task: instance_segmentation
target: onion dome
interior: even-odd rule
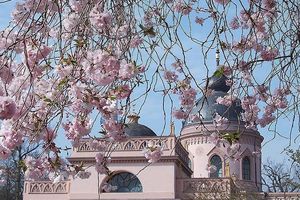
[[[128,117],[129,122],[126,125],[125,130],[125,134],[129,136],[130,137],[137,137],[135,136],[141,137],[152,136],[156,136],[156,135],[151,129],[144,125],[138,123],[138,121],[140,117],[135,113],[131,114]]]
[[[212,90],[212,92],[210,95],[201,97],[196,103],[195,107],[194,107],[189,115],[190,116],[184,123],[184,127],[191,124],[204,123],[212,123],[214,118],[217,113],[221,116],[226,118],[230,121],[237,121],[241,119],[241,114],[243,110],[240,105],[240,100],[236,99],[231,106],[227,106],[220,104],[216,103],[217,98],[222,97],[230,94],[227,93],[231,87],[225,84],[228,79],[226,76],[222,75],[220,77],[216,76],[209,78],[208,83],[208,88]],[[191,120],[191,116],[195,116],[199,116],[197,120]]]

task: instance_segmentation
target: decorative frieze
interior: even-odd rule
[[[207,199],[205,200],[212,199],[221,199],[219,200],[227,199],[229,198],[231,193],[234,186],[234,185],[231,179],[229,178],[209,179],[211,178],[189,178],[185,179],[178,179],[177,181],[177,185],[180,186],[179,191],[179,196],[183,199]]]
[[[69,181],[63,181],[58,183],[54,183],[50,181],[38,181],[32,182],[26,181],[25,184],[24,192],[26,193],[33,194],[65,194],[69,193]]]
[[[107,147],[107,149],[113,149],[113,151],[140,151],[144,149],[148,143],[152,142],[155,146],[156,145],[162,146],[164,151],[169,150],[172,145],[171,143],[173,142],[172,138],[164,138],[157,137],[155,138],[131,138],[125,142],[124,142],[113,144],[103,140]],[[77,152],[96,152],[98,151],[91,148],[89,140],[85,139],[84,139],[80,141],[80,143],[79,147],[74,150]]]

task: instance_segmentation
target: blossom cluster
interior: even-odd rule
[[[290,21],[298,16],[288,4],[279,7],[279,0],[245,1],[237,1],[236,12],[230,12],[234,2],[229,0],[210,0],[200,4],[195,0],[180,0],[140,1],[133,4],[126,1],[82,0],[71,0],[64,2],[48,0],[41,0],[38,4],[33,0],[24,0],[16,4],[9,27],[0,32],[0,159],[7,159],[15,149],[23,145],[40,145],[43,153],[40,158],[25,157],[26,178],[35,179],[53,172],[53,181],[60,181],[70,175],[88,179],[90,173],[77,166],[77,170],[69,170],[70,165],[60,160],[62,148],[56,142],[56,137],[61,134],[70,141],[73,147],[78,147],[83,137],[89,138],[89,145],[95,150],[100,152],[96,157],[96,168],[99,173],[107,173],[107,159],[103,154],[107,149],[107,143],[116,143],[125,141],[127,137],[124,132],[126,115],[130,110],[135,100],[137,88],[146,87],[144,97],[151,91],[158,91],[171,97],[176,95],[180,101],[171,112],[177,119],[199,121],[201,116],[190,114],[195,104],[197,93],[201,88],[201,77],[192,73],[196,70],[189,65],[189,48],[195,49],[191,42],[199,47],[205,59],[218,47],[226,60],[221,73],[229,78],[225,83],[240,97],[243,110],[243,120],[250,129],[259,124],[263,128],[278,118],[277,111],[285,112],[289,106],[289,96],[294,88],[299,88],[298,75],[291,67],[296,61],[299,33],[297,23],[284,21],[288,14],[282,14],[286,5],[289,9]],[[163,152],[160,146],[149,146],[144,155],[152,162],[156,162]],[[254,71],[267,65],[271,65],[266,69],[273,69],[269,76],[265,76],[262,82],[254,79]],[[237,102],[233,94],[217,98],[217,103],[228,107]],[[219,128],[228,122],[227,118],[216,113],[213,123]],[[275,79],[281,86],[272,93],[265,87],[276,84]],[[162,84],[150,80],[149,77],[162,77]],[[199,34],[198,29],[205,29],[207,24],[214,25]],[[211,93],[210,89],[204,88],[204,95]],[[223,142],[224,138],[217,136],[217,143]],[[229,151],[233,151],[237,148],[233,146]],[[149,76],[144,72],[155,73]],[[175,60],[172,64],[168,64],[170,60]],[[156,90],[161,86],[165,88]]]
[[[163,147],[159,145],[157,145],[150,141],[147,145],[143,151],[145,158],[148,159],[148,162],[151,163],[157,162],[161,157],[163,153]]]

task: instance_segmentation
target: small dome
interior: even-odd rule
[[[184,122],[184,126],[201,122],[207,122],[212,123],[216,113],[226,118],[230,121],[237,121],[241,119],[241,114],[243,110],[240,105],[240,100],[238,99],[230,106],[228,107],[224,105],[220,104],[217,104],[216,101],[218,97],[223,97],[227,95],[230,88],[230,87],[226,85],[226,80],[228,80],[227,77],[223,76],[219,77],[214,76],[210,78],[209,79],[208,88],[213,90],[211,95],[210,95],[206,97],[205,96],[201,98],[197,101],[195,106],[192,110],[190,114],[190,116],[195,115],[199,116],[201,118],[197,121],[192,121],[188,119]]]
[[[156,136],[156,135],[151,129],[144,125],[138,123],[138,119],[141,118],[136,114],[134,113],[128,116],[129,121],[130,122],[126,124],[125,130],[125,134],[129,136],[135,137],[136,136]]]

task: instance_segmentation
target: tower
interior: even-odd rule
[[[251,129],[246,129],[241,117],[243,110],[240,105],[240,99],[235,99],[230,106],[221,105],[216,102],[217,98],[227,96],[230,89],[226,84],[227,77],[223,75],[209,78],[207,88],[211,91],[210,95],[202,96],[197,102],[189,116],[198,116],[198,120],[192,120],[189,118],[183,123],[183,127],[181,131],[180,138],[181,144],[188,150],[191,163],[191,168],[193,172],[192,178],[213,178],[232,177],[239,186],[247,191],[261,191],[261,158],[255,152],[260,151],[263,138],[258,131]],[[230,149],[230,144],[223,143],[215,144],[212,137],[217,133],[222,137],[226,135],[236,135],[239,146],[238,151],[233,154],[227,153]],[[227,123],[221,126],[217,126],[214,122],[214,118],[217,114],[228,119]],[[208,166],[215,166],[213,171],[208,170]]]

